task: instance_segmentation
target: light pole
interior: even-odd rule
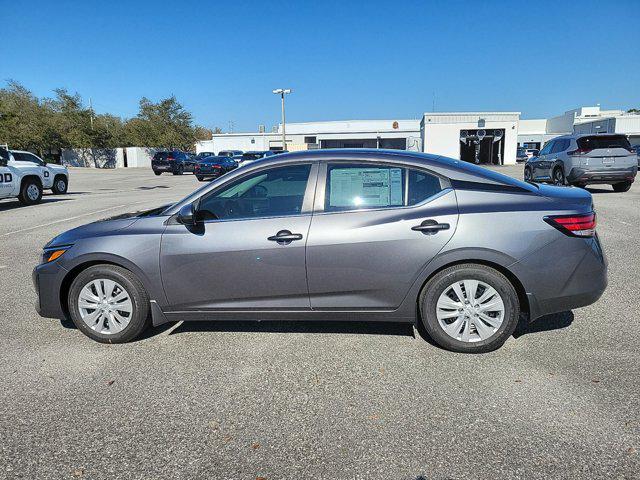
[[[286,150],[286,132],[285,109],[285,95],[290,93],[293,91],[290,89],[276,89],[271,92],[274,94],[278,94],[281,96],[282,116],[282,150]]]

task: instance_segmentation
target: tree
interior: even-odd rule
[[[634,108],[632,108],[628,110],[627,113],[631,113],[640,114],[640,109]]]

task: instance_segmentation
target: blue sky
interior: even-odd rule
[[[140,97],[145,96],[155,100],[174,94],[194,115],[198,123],[227,130],[232,120],[236,131],[254,131],[259,123],[271,126],[280,120],[279,100],[270,90],[287,86],[295,91],[287,99],[287,121],[416,118],[435,104],[435,111],[511,110],[523,112],[523,119],[551,116],[578,106],[600,103],[603,108],[640,108],[640,1],[525,1],[423,2],[384,1],[242,2],[148,1],[68,2],[0,0],[3,32],[0,42],[0,80],[15,79],[40,96],[51,96],[53,88],[64,87],[94,101],[94,109],[127,117],[135,115]]]

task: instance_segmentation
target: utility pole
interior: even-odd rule
[[[93,129],[93,115],[92,100],[93,99],[89,98],[90,108],[90,125],[92,131]]]
[[[281,104],[282,126],[282,150],[286,150],[286,130],[285,107],[285,95],[290,93],[293,91],[290,89],[276,89],[271,92],[274,94],[279,94],[281,97]]]

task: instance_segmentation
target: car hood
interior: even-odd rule
[[[92,237],[103,236],[128,227],[136,221],[138,217],[129,217],[131,218],[113,219],[106,219],[98,221],[74,228],[63,233],[55,237],[44,246],[46,248],[65,245],[70,245],[82,239]]]
[[[46,163],[46,167],[48,168],[55,171],[65,172],[67,171],[67,167],[63,165]]]
[[[45,248],[56,246],[70,245],[81,239],[85,238],[109,235],[117,231],[128,227],[137,221],[140,217],[157,216],[173,204],[168,204],[149,210],[121,214],[93,222],[67,231],[57,236],[45,245]]]

